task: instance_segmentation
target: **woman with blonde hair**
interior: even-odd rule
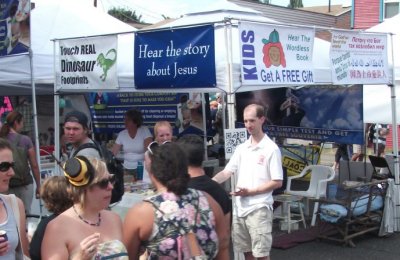
[[[8,192],[8,187],[10,180],[14,174],[13,168],[15,164],[13,158],[12,149],[8,141],[0,137],[0,230],[7,235],[5,236],[0,236],[0,259],[5,260],[9,260],[22,259],[23,255],[28,256],[28,241],[25,229],[25,210],[22,201],[13,195],[5,195],[1,194]]]
[[[167,121],[157,121],[154,127],[154,139],[157,143],[161,144],[167,141],[172,141],[173,137],[173,130],[171,124]]]
[[[67,191],[67,182],[64,176],[51,176],[45,180],[41,188],[40,196],[44,203],[48,211],[53,213],[51,215],[46,217],[42,218],[32,238],[29,249],[30,255],[32,260],[41,260],[41,247],[45,231],[48,223],[54,219],[60,214],[69,208],[73,205],[73,203]]]
[[[6,120],[0,130],[0,137],[7,139],[9,143],[16,147],[21,148],[25,150],[26,160],[29,164],[17,161],[18,165],[16,167],[16,175],[10,180],[9,193],[14,194],[22,200],[24,204],[26,212],[30,214],[30,210],[33,198],[33,180],[34,178],[36,185],[36,197],[39,197],[40,187],[40,175],[38,163],[36,157],[35,147],[34,146],[31,139],[27,136],[18,133],[23,129],[24,124],[23,119],[23,115],[17,111],[12,111],[6,116]],[[23,176],[15,176],[20,172]],[[30,172],[30,169],[33,173],[33,178]]]
[[[41,254],[43,259],[77,259],[81,260],[90,259],[116,259],[123,260],[128,259],[125,247],[122,243],[122,225],[121,218],[114,212],[107,210],[110,202],[113,186],[115,180],[114,176],[108,172],[106,165],[103,161],[95,158],[87,158],[83,156],[78,156],[68,159],[64,166],[64,174],[68,182],[68,190],[74,205],[62,213],[49,223],[46,229],[44,238],[41,249]]]

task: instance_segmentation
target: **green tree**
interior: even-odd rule
[[[114,7],[108,11],[108,14],[124,22],[132,22],[143,23],[142,19],[142,15],[137,15],[136,12],[128,9]]]
[[[288,8],[299,8],[303,7],[303,5],[302,0],[290,0],[290,2],[288,6]]]

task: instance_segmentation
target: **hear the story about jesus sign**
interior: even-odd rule
[[[214,39],[214,29],[211,25],[188,28],[151,32],[137,33],[135,38],[134,65],[135,85],[137,89],[149,89],[166,88],[170,89],[179,88],[194,88],[213,87],[216,83]]]

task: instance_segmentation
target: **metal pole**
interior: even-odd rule
[[[398,131],[397,124],[396,91],[396,87],[395,68],[394,47],[393,34],[390,34],[391,38],[392,56],[392,84],[390,85],[391,91],[391,96],[392,118],[392,125],[393,155],[394,163],[393,167],[394,167],[395,182],[396,184],[400,184],[399,175],[399,164],[398,143]]]

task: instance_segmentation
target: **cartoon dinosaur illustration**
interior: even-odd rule
[[[101,81],[105,81],[107,77],[107,73],[110,68],[114,65],[117,59],[117,51],[114,49],[110,49],[105,55],[102,53],[99,54],[97,58],[97,65],[101,67],[103,69],[103,73],[100,77]],[[111,52],[112,53],[114,54],[114,59],[107,58]]]

